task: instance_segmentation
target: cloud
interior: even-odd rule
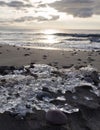
[[[32,22],[36,21],[40,22],[45,21],[50,21],[59,19],[59,16],[53,16],[52,14],[50,19],[49,19],[45,17],[41,16],[36,16],[38,17],[32,16],[26,16],[18,18],[13,20],[13,22]]]
[[[57,1],[53,3],[52,3],[48,5],[54,8],[60,12],[62,12],[66,13],[71,14],[75,17],[90,17],[94,14],[100,14],[100,0],[59,0],[61,1]]]
[[[49,19],[41,16],[37,17],[38,22],[45,21],[49,21],[58,20],[59,18],[58,14],[57,16],[50,15],[51,19],[50,17]]]
[[[0,1],[0,6],[5,6],[7,3],[3,1]]]
[[[58,20],[59,19],[59,15],[54,15],[56,16],[51,15],[52,18],[49,20]]]
[[[26,0],[4,0],[6,1],[0,0],[0,7],[4,7],[0,9],[2,13],[2,15],[0,17],[2,19],[6,19],[4,20],[3,20],[6,24],[8,20],[8,24],[9,23],[12,22],[12,23],[16,22],[14,23],[20,23],[25,22],[23,23],[27,22],[25,23],[29,22],[27,23],[36,22],[40,22],[51,21],[59,19],[59,14],[55,14],[53,9],[49,8],[45,1],[43,0],[32,0],[34,1]],[[9,20],[10,18],[11,20],[10,22]],[[53,1],[55,0],[50,0]],[[18,10],[18,14],[17,12]]]
[[[0,1],[0,6],[6,6],[15,8],[19,9],[25,7],[30,8],[28,7],[32,7],[32,5],[30,4],[25,4],[24,2],[20,1],[14,1],[8,2]]]
[[[30,16],[23,16],[25,17],[21,17],[14,20],[14,22],[20,22],[31,21],[35,19],[34,17]]]
[[[20,10],[27,8],[25,9],[33,8],[33,10],[37,10],[37,13],[40,8],[44,8],[44,10],[47,6],[47,5],[55,9],[59,12],[62,12],[73,15],[75,17],[90,17],[94,14],[95,14],[99,15],[100,13],[100,0],[50,0],[52,1],[46,0],[48,1],[42,0],[36,0],[38,1],[34,0],[33,1],[27,0],[6,0],[6,2],[5,2],[2,0],[0,1],[0,5],[1,7],[5,6],[10,7],[17,9],[22,9]]]
[[[40,16],[36,17],[32,16],[23,16],[25,17],[21,17],[14,20],[14,22],[26,22],[39,21],[47,21],[48,19],[44,17]]]

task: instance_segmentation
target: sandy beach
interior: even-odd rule
[[[96,94],[91,92],[92,88],[93,87],[88,85],[84,85],[82,86],[78,86],[75,88],[75,92],[66,91],[66,93],[63,93],[59,91],[55,94],[55,93],[50,91],[46,88],[42,89],[43,93],[48,93],[52,95],[54,99],[50,102],[53,104],[65,104],[66,102],[71,105],[79,108],[79,111],[71,113],[64,113],[67,118],[67,121],[65,125],[55,125],[51,123],[51,124],[45,119],[46,115],[46,112],[42,110],[37,111],[35,109],[33,114],[27,113],[26,115],[23,119],[15,113],[5,112],[1,114],[0,115],[0,130],[13,130],[11,129],[18,130],[99,130],[100,126],[100,98]],[[78,51],[72,50],[74,51],[54,50],[46,50],[42,49],[24,48],[20,47],[5,45],[1,45],[0,48],[0,74],[2,75],[6,73],[14,73],[13,70],[15,70],[14,66],[18,67],[25,66],[31,64],[31,65],[38,64],[47,64],[56,68],[57,68],[57,71],[52,72],[52,75],[57,79],[60,75],[66,81],[66,80],[65,76],[60,73],[59,69],[63,68],[66,69],[71,67],[75,67],[78,71],[81,67],[90,65],[98,70],[97,72],[100,72],[100,51]],[[85,81],[92,82],[98,88],[100,82],[99,79],[98,74],[93,71],[86,77],[87,79],[84,78]],[[33,76],[35,82],[39,77],[33,74],[34,75],[32,75],[30,71],[31,67],[34,68],[34,66],[31,66],[25,70],[24,76]],[[7,80],[3,78],[4,79],[0,79],[0,82],[1,86],[6,87],[4,86],[9,87],[10,83],[9,79],[7,85]],[[57,100],[57,97],[61,97],[64,96],[66,101],[63,101]],[[10,69],[5,67],[5,70],[2,70],[2,66],[13,66],[11,71]],[[16,96],[16,98],[20,98],[20,94],[17,93],[17,94],[13,96]],[[8,99],[6,100],[10,101],[11,97],[10,98],[11,94],[10,93]],[[63,87],[65,82],[64,81],[60,83]],[[13,85],[16,85],[17,81],[13,81]],[[26,82],[25,86],[26,85],[30,85]],[[25,106],[28,108],[29,110],[29,106]],[[77,80],[77,75],[76,78]]]
[[[0,130],[100,130],[100,0],[4,0],[0,0]]]
[[[13,46],[5,45],[1,45],[0,48],[0,66],[20,66],[27,65],[31,63],[44,64],[48,64],[52,66],[54,66],[60,68],[68,68],[73,66],[76,67],[80,67],[90,65],[99,70],[100,72],[100,51],[74,51],[76,50],[71,51],[57,50],[39,49],[27,48]]]

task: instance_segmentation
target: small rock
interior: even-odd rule
[[[62,76],[62,73],[58,71],[53,71],[52,70],[51,75],[59,76]]]
[[[96,85],[100,82],[99,80],[99,77],[98,72],[94,71],[91,73],[91,77],[94,82],[95,86]]]
[[[36,96],[38,100],[44,100],[42,99],[47,97],[48,98],[52,98],[52,95],[48,92],[41,92],[37,93],[37,96]]]
[[[74,64],[69,64],[71,65],[62,66],[62,68],[67,69],[72,67],[73,65]]]
[[[53,125],[65,125],[67,122],[67,117],[66,116],[62,111],[58,110],[49,110],[46,114],[46,118],[47,122]]]
[[[49,89],[47,87],[43,87],[42,90],[43,91],[49,92]]]
[[[78,61],[82,61],[79,57]]]
[[[47,55],[43,55],[43,59],[47,59]]]
[[[97,71],[93,71],[89,73],[85,75],[84,74],[84,79],[89,82],[94,82],[94,85],[98,85],[99,81],[100,83],[99,76],[99,75]]]
[[[31,54],[24,54],[24,56],[29,56]]]
[[[65,103],[65,101],[62,101],[58,99],[54,99],[49,102],[55,105],[64,105]]]
[[[13,70],[12,71],[16,69],[16,67],[12,66],[11,67],[10,65],[9,70]]]
[[[1,75],[5,75],[13,71],[14,69],[15,71],[15,67],[13,66],[0,66],[0,73]]]
[[[20,66],[20,67],[15,68],[20,71],[20,70],[24,70],[24,66]]]
[[[34,63],[30,63],[30,68],[34,68]]]
[[[93,90],[92,86],[88,85],[80,85],[82,86],[78,86],[74,89],[77,91],[80,87],[80,89],[89,90]]]

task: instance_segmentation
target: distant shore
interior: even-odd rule
[[[20,66],[27,65],[31,63],[44,64],[48,64],[52,66],[54,66],[60,68],[68,68],[73,66],[78,68],[78,67],[90,65],[94,67],[100,71],[100,51],[74,51],[76,50],[71,51],[57,50],[52,50],[28,48],[19,47],[7,45],[0,45],[0,66]]]

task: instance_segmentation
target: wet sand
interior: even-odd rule
[[[74,51],[76,50],[71,51],[57,50],[52,50],[36,49],[24,48],[12,46],[6,45],[1,45],[0,48],[0,66],[20,66],[27,65],[31,63],[47,64],[60,68],[68,68],[73,66],[78,68],[78,67],[90,65],[96,68],[100,71],[100,51],[94,52],[96,51]]]

